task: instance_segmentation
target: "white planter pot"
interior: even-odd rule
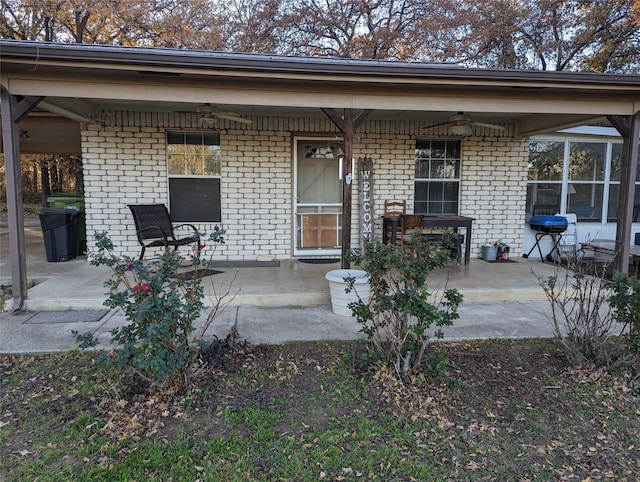
[[[342,316],[352,316],[351,310],[348,305],[361,299],[365,302],[369,302],[370,293],[369,278],[367,273],[363,270],[347,269],[340,269],[328,272],[324,277],[329,281],[332,309],[335,314]],[[354,288],[350,293],[346,293],[347,283],[344,279],[348,277],[355,277]]]

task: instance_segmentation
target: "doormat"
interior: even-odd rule
[[[78,323],[82,322],[91,323],[99,322],[103,317],[109,313],[109,310],[67,310],[63,311],[49,311],[37,312],[22,323],[29,324],[65,323]]]
[[[511,259],[505,260],[500,259],[492,260],[487,260],[483,259],[483,261],[490,263],[517,263],[517,261]]]
[[[330,264],[339,262],[340,260],[336,258],[337,259],[329,258],[299,258],[299,261],[303,263],[312,264]]]
[[[182,279],[187,280],[199,279],[217,274],[222,272],[214,269],[206,268],[198,269],[197,272],[194,270],[179,274]]]
[[[218,267],[280,267],[280,261],[278,260],[265,261],[251,260],[231,260],[227,261],[214,261],[208,264],[211,266]]]

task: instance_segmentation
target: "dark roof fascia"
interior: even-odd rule
[[[417,63],[394,61],[366,60],[322,57],[292,57],[277,55],[134,47],[88,44],[67,44],[9,40],[0,40],[0,62],[15,59],[31,60],[36,64],[39,60],[78,63],[87,62],[120,65],[129,65],[136,68],[144,67],[209,69],[235,71],[303,74],[354,75],[373,77],[389,77],[445,79],[452,80],[499,81],[531,83],[575,84],[640,87],[640,75],[629,75],[600,73],[468,68],[452,64]]]

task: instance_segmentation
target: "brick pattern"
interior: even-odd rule
[[[90,249],[93,245],[93,233],[107,231],[114,243],[127,254],[134,256],[140,252],[128,204],[162,202],[168,202],[164,131],[154,127],[104,127],[97,125],[91,125],[82,130],[82,142],[85,194],[85,204],[87,223],[87,242]]]
[[[293,118],[252,117],[253,125],[246,126],[220,120],[222,163],[222,214],[228,242],[216,252],[216,258],[243,260],[288,259],[293,253],[293,153],[295,136],[334,136],[338,134],[334,125],[326,118],[297,119]],[[168,203],[165,134],[167,130],[198,128],[196,116],[160,113],[104,112],[105,125],[91,124],[82,130],[88,245],[93,246],[93,232],[107,231],[122,252],[134,256],[140,252],[127,203]],[[465,138],[462,143],[461,214],[475,217],[473,236],[473,255],[478,255],[483,242],[499,239],[511,246],[512,252],[520,253],[523,235],[528,151],[528,140],[512,139],[513,126],[505,126],[508,130],[505,137],[492,137],[488,131],[477,137]],[[414,186],[413,182],[415,138],[423,133],[428,124],[394,121],[370,121],[355,135],[354,157],[371,157],[374,161],[373,199],[375,212],[374,234],[380,237],[383,205],[385,199],[406,199],[411,213],[413,206]],[[358,176],[353,181],[354,207],[352,213],[352,247],[359,244]],[[200,230],[210,231],[214,226],[201,224]],[[430,136],[447,135],[437,130],[430,132]]]
[[[472,256],[478,256],[481,250],[481,246],[487,242],[500,241],[510,246],[512,255],[521,255],[525,223],[524,218],[526,198],[528,149],[528,139],[496,138],[485,137],[479,138],[464,138],[462,147],[460,215],[475,217],[472,240]]]
[[[292,190],[292,159],[290,151],[292,144],[291,133],[271,130],[229,130],[221,135],[222,169],[222,213],[229,244],[224,246],[225,254],[229,259],[289,259],[293,249],[291,235],[291,225],[293,217]]]
[[[376,135],[369,134],[360,138],[354,145],[354,156],[359,157],[371,157],[374,163],[373,170],[373,208],[376,213],[373,230],[375,236],[381,239],[382,227],[382,221],[381,216],[384,209],[384,201],[391,199],[406,199],[408,211],[412,213],[414,196],[414,172],[415,138],[405,134],[396,135],[387,133]],[[356,175],[354,187],[354,199],[358,200],[358,190],[359,180]],[[357,227],[359,213],[354,209],[352,226]],[[359,229],[352,233],[352,243],[357,243],[359,235]]]

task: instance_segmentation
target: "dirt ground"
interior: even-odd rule
[[[101,397],[75,395],[82,409],[108,421],[116,439],[151,433],[162,440],[192,432],[205,439],[225,436],[229,429],[222,415],[250,407],[274,411],[282,415],[274,432],[301,437],[310,426],[319,431],[358,413],[374,419],[388,414],[410,423],[425,420],[432,428],[423,442],[433,456],[448,463],[473,457],[461,473],[477,462],[478,473],[514,459],[514,473],[522,469],[517,457],[526,457],[527,467],[553,468],[558,480],[634,480],[640,468],[640,385],[635,371],[629,370],[614,376],[592,367],[569,368],[559,347],[553,340],[537,339],[436,344],[430,373],[410,386],[396,383],[388,372],[370,372],[360,343],[298,343],[274,346],[242,346],[232,357],[222,352],[205,354],[210,367],[188,393],[171,401],[150,398],[142,385],[124,379],[121,386],[106,385]],[[69,390],[70,381],[93,376],[93,383],[104,383],[93,375],[95,359],[79,353],[66,355],[0,358],[3,375],[2,418],[21,412],[33,394],[46,394],[48,413],[65,413],[66,396],[53,397],[49,394]],[[5,455],[17,451],[29,436],[17,421],[9,445],[0,448]],[[25,375],[20,383],[10,382],[19,372]],[[455,479],[457,471],[449,473]]]

